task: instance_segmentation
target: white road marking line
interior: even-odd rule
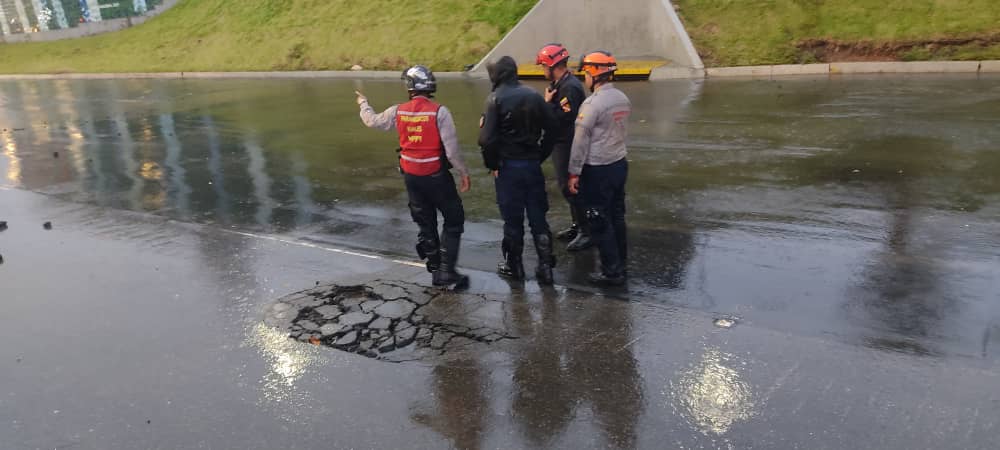
[[[225,232],[251,238],[262,239],[297,246],[322,250],[340,254],[360,257],[369,259],[392,262],[393,263],[415,267],[424,267],[424,263],[397,259],[392,259],[376,255],[369,254],[327,246],[320,245],[296,240],[286,239],[274,236],[263,235],[239,231],[222,229]]]

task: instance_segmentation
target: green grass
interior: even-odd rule
[[[825,39],[848,43],[863,41],[886,43],[905,41],[925,41],[943,38],[1000,35],[1000,3],[996,0],[674,0],[696,46],[708,66],[779,64],[811,62],[816,56],[800,49],[796,44],[806,39]],[[1000,56],[1000,44],[968,45],[951,48],[909,49],[895,56],[899,59],[988,59]]]
[[[435,70],[460,70],[464,65],[478,62],[534,4],[536,0],[439,0],[411,3],[394,0],[184,0],[176,6],[144,24],[124,31],[79,39],[42,43],[0,44],[0,73],[216,71],[319,70],[344,70],[357,63],[368,69],[396,70],[415,63],[429,64]]]

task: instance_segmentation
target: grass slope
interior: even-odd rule
[[[1000,59],[1000,1],[996,0],[674,0],[690,34],[708,66],[803,63],[827,59],[850,60]],[[805,43],[811,40],[824,40],[830,43],[819,51]],[[949,43],[950,38],[981,38],[975,41],[964,43]]]
[[[429,64],[436,70],[460,70],[464,65],[477,62],[535,4],[535,0],[437,0],[413,3],[394,0],[183,0],[170,10],[140,26],[119,32],[79,39],[52,42],[0,45],[0,73],[211,71],[318,70],[343,70],[357,63],[368,69],[399,69],[411,63]]]

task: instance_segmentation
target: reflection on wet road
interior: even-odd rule
[[[725,435],[734,423],[751,419],[754,408],[753,394],[749,386],[741,377],[732,355],[725,354],[714,348],[708,348],[700,362],[689,370],[670,391],[676,396],[674,404],[680,407],[682,414],[696,426],[699,431],[706,434]]]
[[[993,298],[998,277],[1000,186],[995,175],[1000,169],[1000,129],[988,125],[1000,119],[1000,78],[922,78],[886,82],[878,79],[747,81],[624,85],[637,103],[631,147],[630,224],[634,232],[630,295],[744,317],[767,326],[803,333],[832,333],[859,343],[926,354],[980,355],[984,332],[1000,322],[1000,310]],[[13,81],[0,83],[3,184],[54,194],[66,199],[159,214],[172,218],[267,232],[403,255],[410,254],[413,231],[406,214],[403,190],[393,167],[392,139],[359,126],[349,95],[354,84],[338,81]],[[465,265],[489,271],[496,259],[497,219],[489,180],[479,171],[474,191],[465,200],[471,220]],[[440,99],[454,109],[468,157],[475,167],[474,124],[487,85],[472,81],[446,83]],[[563,255],[559,275],[563,283],[580,284],[594,263],[590,256]],[[375,103],[382,105],[398,99],[395,82],[366,82]],[[553,223],[565,223],[567,211],[554,201]]]

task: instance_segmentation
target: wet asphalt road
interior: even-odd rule
[[[392,137],[360,128],[349,92],[361,86],[378,106],[397,98],[396,83],[317,81],[3,82],[0,218],[12,226],[0,234],[0,297],[8,311],[0,319],[0,448],[398,448],[402,446],[480,448],[560,447],[725,448],[991,448],[1000,406],[995,389],[1000,348],[1000,228],[1000,128],[1000,79],[919,77],[904,79],[742,81],[625,85],[635,102],[630,190],[634,280],[628,290],[608,293],[632,303],[600,297],[575,289],[517,295],[487,272],[495,262],[499,230],[486,171],[478,170],[474,192],[465,199],[470,218],[462,264],[474,274],[473,292],[493,292],[504,306],[481,314],[522,336],[514,342],[413,363],[391,364],[293,342],[261,324],[261,311],[280,296],[326,281],[382,277],[423,280],[421,270],[390,261],[409,257],[413,232],[399,180],[392,172]],[[470,146],[486,85],[471,82],[444,85],[440,98],[456,111],[463,143]],[[573,288],[593,266],[590,256],[561,255],[560,283]],[[726,331],[711,325],[718,316],[739,316],[737,327]],[[552,223],[565,224],[566,210],[553,195]],[[330,249],[354,249],[383,259],[353,256]],[[466,157],[479,166],[472,146]]]

